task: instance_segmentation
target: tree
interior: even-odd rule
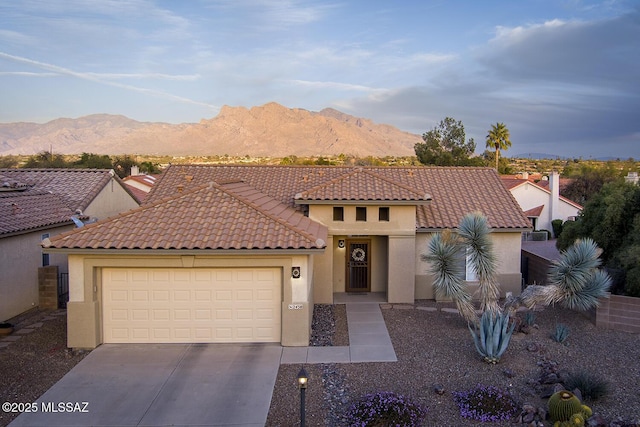
[[[5,156],[0,156],[0,168],[13,168],[17,167],[19,163],[19,159],[18,156],[11,155],[7,155]]]
[[[484,162],[481,158],[471,158],[475,151],[476,145],[472,137],[465,143],[465,136],[464,126],[461,121],[457,121],[451,117],[446,117],[435,127],[422,135],[423,143],[416,143],[414,147],[418,160],[423,164],[443,166],[456,166],[479,165]]]
[[[111,159],[108,155],[101,155],[90,153],[82,153],[80,159],[73,163],[74,167],[82,168],[97,169],[112,169],[113,165]]]
[[[67,162],[62,154],[57,154],[46,151],[43,151],[37,154],[36,154],[29,157],[23,166],[23,168],[67,168],[71,166],[69,162]]]
[[[618,181],[606,184],[586,203],[582,212],[576,221],[568,221],[563,224],[563,230],[556,243],[557,247],[562,251],[579,239],[592,238],[603,250],[602,258],[608,267],[624,271],[624,290],[626,294],[640,297],[640,186],[625,182]]]
[[[117,175],[121,178],[123,178],[130,175],[132,166],[138,166],[138,164],[134,158],[128,154],[124,156],[117,156],[113,161],[113,168]]]
[[[496,158],[495,160],[496,164],[496,172],[498,169],[498,161],[500,154],[500,150],[507,150],[511,145],[509,130],[507,128],[504,123],[500,122],[492,125],[487,135],[486,140],[486,148],[492,148],[495,150]]]
[[[576,171],[575,165],[567,165],[563,171],[563,175],[574,180],[563,190],[562,195],[567,198],[583,205],[592,197],[600,191],[605,184],[615,181],[620,179],[619,172],[612,162],[607,162],[604,167],[587,164],[580,164]]]
[[[462,317],[472,324],[476,325],[480,324],[478,333],[471,331],[476,347],[488,362],[495,363],[506,349],[513,328],[507,328],[509,318],[514,315],[517,308],[523,306],[532,309],[536,307],[559,303],[568,308],[586,310],[597,305],[599,298],[605,295],[611,283],[609,276],[600,269],[600,250],[592,239],[583,239],[561,254],[560,260],[556,262],[549,272],[550,284],[546,286],[529,285],[519,296],[508,295],[503,307],[499,306],[499,286],[497,282],[496,258],[493,251],[487,219],[479,211],[466,215],[460,222],[457,233],[447,231],[434,235],[429,244],[427,253],[421,255],[421,260],[430,262],[430,271],[434,276],[434,287],[437,294],[450,298],[455,302]],[[479,320],[468,288],[462,279],[462,271],[461,259],[468,259],[476,273],[479,281],[480,310],[484,313]]]

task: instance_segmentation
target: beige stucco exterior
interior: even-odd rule
[[[317,258],[314,281],[318,284],[328,283],[330,286],[316,286],[316,303],[333,303],[333,292],[346,292],[347,257],[346,244],[351,240],[365,240],[371,243],[370,275],[371,273],[371,292],[385,292],[390,303],[410,303],[414,302],[415,240],[416,232],[415,227],[416,207],[412,205],[338,205],[321,204],[309,206],[309,218],[328,226],[329,240],[326,253]],[[333,206],[341,206],[344,210],[343,221],[335,221],[333,217]],[[357,206],[366,208],[366,221],[356,221],[356,210]],[[381,207],[389,209],[389,220],[379,220],[379,211]],[[345,247],[340,247],[340,241],[345,242]]]
[[[72,225],[35,231],[30,233],[16,235],[0,239],[0,266],[2,266],[0,277],[0,322],[7,320],[39,305],[38,284],[38,268],[42,266],[42,249],[40,245],[43,234],[48,234],[52,237],[63,232],[73,229]],[[49,264],[59,266],[59,273],[67,272],[66,255],[62,254],[51,254]]]
[[[39,305],[38,290],[38,268],[42,266],[42,236],[47,233],[51,237],[73,229],[74,225],[66,225],[62,227],[43,228],[36,231],[25,233],[20,233],[0,239],[0,292],[2,296],[0,300],[0,321],[4,321]],[[104,219],[138,207],[138,204],[116,179],[112,178],[101,190],[85,209],[82,213],[90,218]],[[49,264],[58,266],[59,273],[67,273],[67,255],[62,253],[51,253]]]
[[[490,235],[496,257],[498,261],[498,275],[497,279],[501,289],[501,296],[504,297],[507,291],[517,295],[520,294],[522,277],[521,272],[521,241],[522,237],[521,232],[510,232],[496,231]],[[419,233],[416,240],[416,246],[415,261],[417,267],[415,271],[415,294],[416,299],[434,299],[438,300],[442,298],[434,292],[433,285],[433,277],[429,272],[429,263],[421,260],[421,255],[427,252],[429,242],[434,234],[432,233]],[[477,288],[476,283],[469,281],[469,285],[472,290]]]
[[[191,254],[159,256],[141,253],[128,255],[113,253],[107,253],[103,255],[69,254],[70,285],[70,300],[67,307],[68,313],[68,346],[75,348],[94,348],[103,342],[102,319],[102,310],[103,294],[101,269],[106,268],[134,268],[138,267],[151,268],[230,268],[273,267],[282,269],[282,324],[281,343],[285,346],[308,346],[314,304],[313,295],[313,254],[287,255],[253,253],[246,256],[212,256]],[[294,266],[300,268],[301,274],[299,278],[293,278],[291,273]]]

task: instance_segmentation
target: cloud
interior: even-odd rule
[[[511,28],[499,27],[491,40],[443,66],[441,72],[433,76],[423,85],[412,84],[379,94],[343,100],[338,103],[348,112],[361,114],[378,121],[392,122],[404,129],[417,133],[430,129],[447,115],[463,121],[468,137],[475,137],[479,152],[483,150],[486,132],[492,123],[505,122],[511,131],[513,145],[508,154],[544,151],[561,155],[612,155],[640,158],[640,147],[637,136],[640,132],[640,48],[640,13],[635,11],[618,17],[587,22],[554,20],[542,23]]]
[[[73,77],[84,80],[90,81],[101,84],[116,87],[135,92],[172,100],[184,103],[207,107],[213,110],[219,110],[219,107],[206,103],[180,96],[173,95],[165,92],[114,82],[100,77],[100,73],[87,73],[79,72],[59,66],[1,52],[0,57],[15,62],[22,63],[59,74]]]
[[[319,89],[334,89],[346,91],[366,92],[371,93],[376,93],[385,92],[386,89],[375,88],[361,85],[335,82],[315,81],[294,80],[290,80],[287,82],[297,85]]]

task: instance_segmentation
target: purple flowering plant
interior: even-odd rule
[[[474,388],[467,391],[459,391],[453,392],[453,396],[454,400],[459,407],[461,416],[483,422],[492,422],[509,420],[515,415],[518,410],[516,402],[512,395],[508,392],[493,386],[488,386],[478,385]]]
[[[363,396],[352,404],[347,411],[346,418],[350,427],[370,427],[374,426],[395,427],[414,427],[421,426],[427,414],[427,409],[409,398],[392,392],[378,392]]]

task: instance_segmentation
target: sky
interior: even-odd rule
[[[21,121],[43,123],[61,117],[75,118],[96,113],[120,114],[139,121],[189,123],[215,117],[223,105],[250,107],[276,102],[288,107],[317,111],[328,107],[421,135],[449,116],[464,123],[467,138],[475,138],[478,154],[485,150],[487,133],[493,123],[503,122],[510,131],[512,145],[503,156],[542,153],[586,159],[607,156],[640,159],[640,2],[636,0],[507,0],[501,1],[425,0],[405,1],[356,0],[6,0],[0,2],[0,123]]]

